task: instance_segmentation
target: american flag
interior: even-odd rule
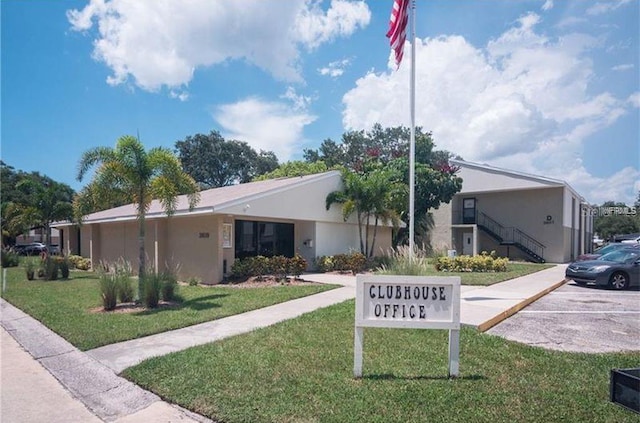
[[[390,40],[390,45],[395,53],[395,60],[398,68],[402,60],[404,44],[406,39],[406,31],[408,20],[409,2],[412,0],[394,0],[393,8],[392,8],[389,25],[389,29],[386,35]]]

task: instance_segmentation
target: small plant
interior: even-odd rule
[[[292,258],[288,259],[288,273],[298,279],[302,273],[306,270],[307,265],[307,261],[303,257],[297,254]]]
[[[69,262],[66,257],[63,257],[59,262],[59,266],[62,279],[67,279],[69,278],[70,270]]]
[[[409,248],[405,246],[400,246],[389,252],[388,264],[381,265],[378,272],[382,274],[399,275],[409,275],[418,276],[427,274],[431,268],[429,261],[424,250],[418,249],[415,250],[412,258],[409,252]]]
[[[57,260],[51,256],[47,256],[42,262],[44,272],[43,276],[45,280],[57,280],[59,271],[59,264]]]
[[[177,283],[177,278],[173,273],[169,272],[165,272],[160,275],[162,281],[161,286],[161,296],[162,300],[169,302],[174,300],[175,298]]]
[[[117,304],[118,290],[118,280],[115,274],[111,274],[104,272],[100,272],[100,288],[103,306],[105,311],[110,311],[115,309]]]
[[[19,265],[19,255],[16,253],[12,251],[4,250],[4,248],[1,252],[1,264],[2,268],[13,267],[15,267]]]
[[[320,271],[321,272],[330,272],[334,270],[334,264],[332,256],[321,256],[316,258],[314,264],[316,269]]]
[[[36,265],[32,258],[26,258],[24,264],[27,279],[32,281],[35,277],[35,275]]]
[[[191,286],[198,286],[200,282],[199,278],[195,277],[191,277],[188,281],[188,285]]]
[[[159,303],[160,298],[160,294],[162,283],[161,276],[150,270],[144,277],[143,286],[144,288],[142,301],[144,305],[148,308],[157,308]]]

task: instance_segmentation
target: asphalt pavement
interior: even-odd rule
[[[640,351],[640,290],[615,291],[596,286],[580,286],[571,281],[563,286],[536,301],[516,314],[493,327],[487,333],[501,336],[507,339],[543,348],[569,352],[602,353],[630,351]]]

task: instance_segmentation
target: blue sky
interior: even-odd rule
[[[385,36],[393,0],[348,1],[344,0],[153,0],[31,1],[1,0],[2,160],[19,170],[40,172],[79,190],[86,181],[76,182],[76,166],[83,151],[95,146],[113,146],[120,135],[139,135],[146,147],[172,147],[187,136],[217,130],[226,138],[246,141],[257,150],[273,150],[281,161],[300,159],[304,148],[317,148],[326,137],[338,140],[347,129],[369,129],[377,121],[384,126],[409,125],[409,84],[410,46],[406,44],[404,60],[397,71]],[[633,203],[640,188],[640,153],[639,0],[416,0],[416,123],[433,133],[437,148],[451,151],[465,160],[566,180],[592,204],[610,200]]]

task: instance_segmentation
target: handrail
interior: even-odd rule
[[[541,258],[544,259],[544,252],[545,246],[534,238],[527,234],[523,231],[515,227],[505,227],[495,220],[483,212],[478,212],[478,224],[484,227],[501,239],[501,242],[512,243]]]

